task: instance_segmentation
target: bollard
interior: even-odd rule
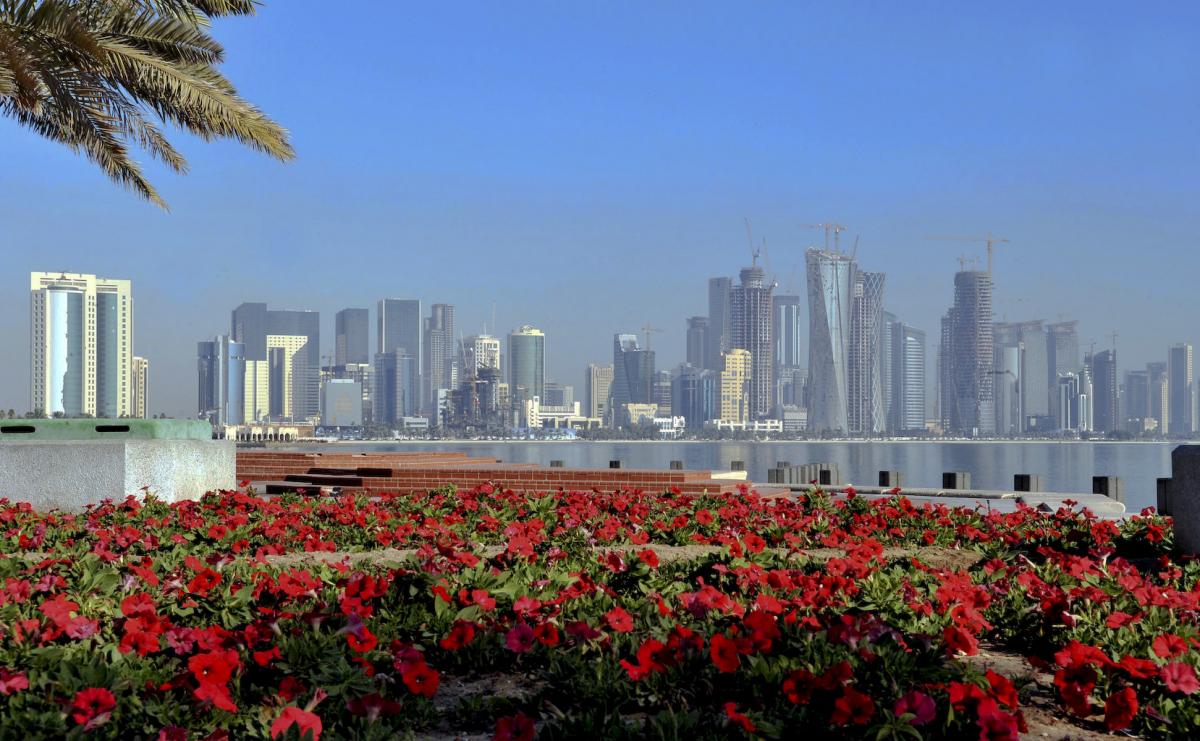
[[[621,460],[609,460],[609,469],[621,469]]]
[[[671,460],[669,464],[670,470],[683,470],[683,461],[677,460]]]
[[[1156,478],[1156,509],[1158,514],[1163,515],[1171,515],[1171,492],[1172,478]]]
[[[942,478],[942,488],[949,490],[963,490],[970,489],[971,485],[971,477],[969,472],[944,472]]]
[[[901,472],[897,471],[879,471],[878,480],[878,485],[882,488],[899,488],[901,485]]]
[[[746,469],[744,461],[740,460],[735,460],[730,462],[730,471],[745,471]]]
[[[1043,491],[1042,482],[1042,476],[1035,474],[1015,474],[1014,479],[1013,490],[1017,492],[1038,492]]]
[[[552,468],[564,468],[564,461],[556,459],[549,462],[549,466]]]
[[[1093,476],[1092,483],[1092,493],[1102,495],[1123,503],[1124,497],[1123,483],[1121,477],[1109,476]]]
[[[1175,544],[1183,554],[1193,554],[1200,553],[1200,445],[1180,445],[1173,450],[1171,455],[1172,473],[1169,487],[1168,508],[1174,520]]]

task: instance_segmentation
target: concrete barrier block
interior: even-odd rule
[[[944,472],[942,479],[942,488],[949,490],[966,490],[971,488],[971,477],[969,472]]]
[[[1180,550],[1188,554],[1200,553],[1200,445],[1180,445],[1173,450],[1171,458],[1172,468],[1169,502],[1170,511],[1174,519],[1175,543]]]
[[[1120,477],[1110,476],[1094,476],[1092,480],[1092,493],[1108,497],[1120,502],[1124,502],[1124,495],[1123,482]]]
[[[896,488],[902,486],[901,482],[902,478],[900,471],[879,471],[878,480],[878,486],[886,488]]]
[[[1170,499],[1172,478],[1156,478],[1156,509],[1159,515],[1171,515],[1171,504]]]
[[[1013,489],[1017,492],[1038,492],[1043,491],[1042,479],[1041,475],[1024,473],[1014,475],[1014,482]]]

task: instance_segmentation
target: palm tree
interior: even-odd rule
[[[0,110],[46,138],[65,144],[99,165],[110,178],[166,209],[166,205],[131,156],[130,147],[141,147],[176,172],[187,172],[188,164],[155,122],[171,123],[204,139],[230,138],[284,161],[295,156],[286,131],[239,95],[232,84],[215,68],[224,60],[224,50],[206,31],[214,17],[253,14],[257,0],[0,0]]]

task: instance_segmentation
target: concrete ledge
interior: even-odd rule
[[[183,439],[70,440],[15,441],[6,439],[0,447],[0,497],[17,502],[28,502],[39,510],[59,509],[78,510],[106,499],[119,500],[130,494],[141,495],[144,486],[161,499],[171,502],[198,498],[208,491],[235,488],[236,445],[234,441]]]

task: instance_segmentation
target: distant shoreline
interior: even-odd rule
[[[908,439],[853,439],[831,440],[613,440],[541,440],[537,439],[459,440],[426,440],[399,439],[395,440],[341,440],[305,442],[267,443],[265,447],[280,447],[336,445],[342,446],[389,445],[488,445],[543,444],[560,445],[570,444],[623,445],[733,444],[744,445],[824,445],[847,444],[864,445],[953,444],[990,445],[996,444],[1035,445],[1175,445],[1200,444],[1200,441],[1142,440],[1053,440],[967,439],[928,440]]]

